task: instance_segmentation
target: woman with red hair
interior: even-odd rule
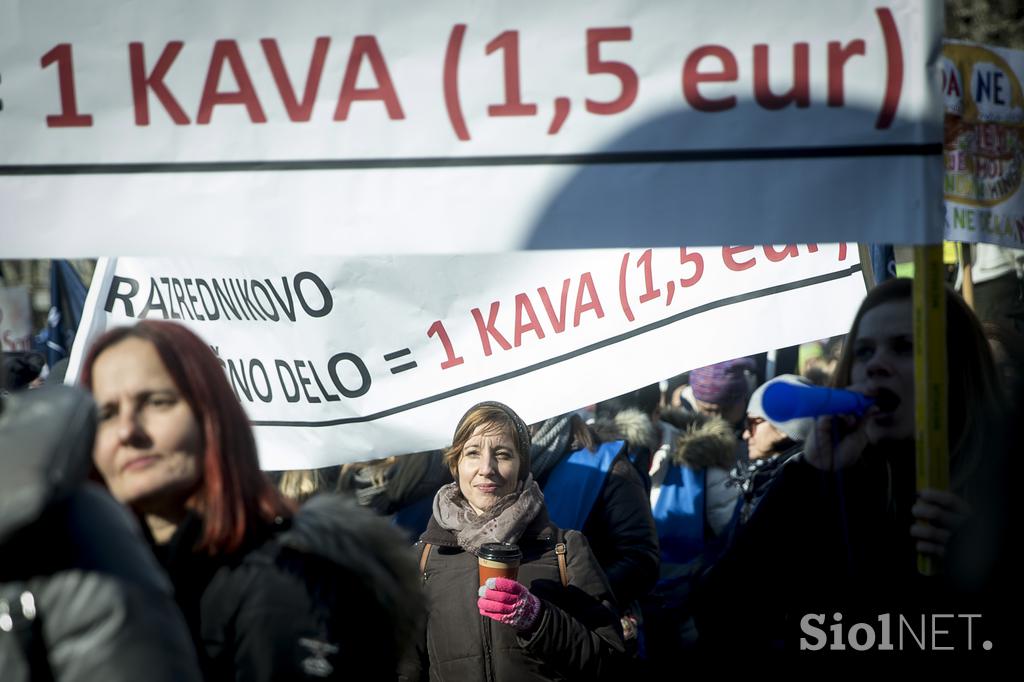
[[[176,597],[190,627],[207,679],[278,679],[329,678],[353,672],[350,659],[366,645],[384,649],[383,663],[398,657],[408,629],[396,611],[419,607],[415,568],[398,533],[368,513],[330,496],[312,500],[298,513],[260,470],[253,431],[215,355],[199,337],[176,323],[145,320],[134,326],[110,330],[94,342],[84,363],[82,381],[95,397],[100,415],[93,455],[96,470],[114,497],[133,510],[148,529],[154,550],[175,585]],[[363,673],[364,678],[388,677],[390,670]],[[361,618],[341,617],[352,608]]]

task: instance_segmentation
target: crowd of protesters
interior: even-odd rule
[[[1006,560],[1017,520],[1009,500],[1017,462],[1011,429],[1021,406],[1021,331],[1005,324],[983,324],[956,293],[947,297],[949,490],[916,486],[914,344],[910,280],[895,279],[869,291],[845,340],[828,344],[788,374],[766,377],[755,358],[726,361],[530,426],[511,407],[494,401],[476,404],[456,423],[449,448],[315,471],[262,473],[252,429],[210,347],[189,330],[172,322],[148,321],[106,332],[88,349],[78,386],[14,390],[33,381],[32,358],[8,358],[0,424],[0,679],[269,680],[298,679],[509,680],[616,679],[681,671],[686,659],[737,651],[766,654],[816,649],[827,631],[831,652],[849,651],[833,633],[891,612],[913,624],[925,613],[978,614],[974,640],[1011,649],[1011,594],[1018,594]],[[775,420],[766,408],[765,392],[776,383],[800,387],[825,382],[869,396],[875,403],[863,413]],[[518,575],[479,580],[478,558],[496,544],[517,553]],[[919,571],[920,556],[932,561],[932,576]]]

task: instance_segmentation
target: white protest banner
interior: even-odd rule
[[[1024,248],[1024,191],[1021,184],[1024,160],[1024,51],[986,46],[963,41],[948,41],[943,49],[942,77],[945,112],[945,192],[946,206],[945,237],[955,241],[992,243],[1017,248]]]
[[[142,318],[176,318],[200,334],[216,351],[235,390],[255,425],[265,469],[315,467],[445,446],[458,419],[471,404],[490,399],[507,402],[529,422],[539,421],[709,363],[846,332],[865,290],[856,249],[841,245],[523,252],[472,256],[417,256],[258,260],[112,259],[97,271],[69,364],[68,381],[77,380],[84,350],[102,330]]]
[[[934,242],[941,241],[941,108],[937,87],[942,4],[925,0],[734,0],[711,3],[704,0],[519,0],[354,1],[198,0],[134,3],[105,0],[9,0],[0,7],[0,198],[5,257],[128,255],[247,256],[407,253],[472,253],[534,249],[843,241]]]
[[[31,350],[33,333],[32,322],[32,313],[28,287],[18,286],[16,287],[0,287],[0,351],[20,351]]]

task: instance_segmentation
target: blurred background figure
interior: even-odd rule
[[[993,322],[1005,324],[1018,333],[1024,333],[1024,250],[983,243],[972,244],[971,252],[972,260],[971,278],[974,291],[974,312],[982,322]],[[957,276],[957,288],[961,288],[964,270],[961,268]]]
[[[2,373],[0,384],[5,390],[13,392],[31,387],[36,384],[45,366],[45,359],[41,354],[31,351],[20,351],[16,352],[5,352],[0,361],[0,369]]]
[[[660,420],[661,389],[659,384],[651,384],[600,402],[595,405],[594,431],[604,443],[622,439],[626,444],[628,457],[644,482],[645,490],[649,491],[651,463],[656,453],[670,442],[673,435]]]
[[[434,496],[439,488],[452,482],[450,470],[443,462],[443,451],[435,450],[343,465],[337,484],[338,491],[354,495],[358,504],[373,509],[376,513],[388,517],[407,534],[410,542],[415,542],[425,529],[431,515]]]
[[[818,341],[814,341],[803,344],[799,347],[798,371],[800,375],[813,384],[824,386],[829,384],[841,353],[844,335]]]
[[[551,521],[561,529],[582,531],[609,580],[618,605],[627,646],[631,654],[639,655],[642,620],[638,600],[649,592],[658,578],[659,552],[655,526],[643,480],[629,458],[627,443],[622,440],[604,441],[574,412],[549,419],[531,427],[532,442],[530,459],[532,474],[542,489]]]
[[[678,652],[695,647],[697,636],[690,605],[695,578],[707,564],[714,560],[732,519],[739,489],[731,482],[729,472],[735,463],[736,439],[731,426],[720,417],[678,410],[665,410],[661,417],[674,426],[678,434],[672,449],[657,461],[652,477],[651,503],[657,528],[661,559],[660,577],[656,588],[642,603],[648,626],[648,653],[652,670],[667,673],[676,669]]]

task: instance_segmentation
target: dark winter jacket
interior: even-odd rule
[[[422,601],[414,564],[400,535],[384,520],[337,495],[320,495],[307,502],[293,520],[260,526],[252,532],[240,550],[227,556],[212,556],[192,551],[202,531],[201,519],[191,515],[166,545],[155,548],[175,585],[176,597],[189,623],[207,680],[358,679],[393,679],[394,664],[411,638]]]
[[[153,682],[200,680],[200,671],[185,623],[172,598],[171,587],[145,543],[135,519],[101,487],[85,479],[90,468],[96,405],[83,391],[66,387],[50,387],[4,398],[0,403],[0,613],[5,617],[0,630],[0,681],[13,682],[32,680],[127,682],[142,679]]]
[[[609,585],[583,535],[576,531],[561,531],[550,523],[543,509],[518,542],[524,556],[517,579],[543,602],[538,622],[530,635],[519,635],[513,628],[480,615],[477,605],[478,559],[458,546],[454,536],[431,519],[414,552],[420,559],[424,542],[431,544],[422,578],[429,602],[429,613],[418,656],[410,656],[402,664],[400,680],[428,679],[461,682],[465,680],[521,681],[530,680],[604,679],[621,661],[623,646],[619,617],[613,611]],[[566,548],[568,587],[562,587],[555,547],[563,536]]]
[[[747,522],[755,511],[783,466],[803,451],[803,443],[798,443],[783,452],[774,454],[772,456],[749,460],[748,464],[737,464],[730,473],[731,482],[740,490],[741,501],[737,509],[737,523],[742,524]]]
[[[909,530],[913,520],[910,510],[915,498],[913,453],[873,451],[867,452],[856,465],[837,473],[821,472],[798,457],[783,466],[748,522],[738,528],[727,550],[702,580],[697,609],[697,623],[702,643],[711,647],[730,647],[740,638],[751,648],[796,650],[801,638],[800,621],[805,614],[842,612],[848,621],[876,621],[879,614],[913,607],[919,599],[922,581],[917,578],[914,545]],[[771,588],[751,590],[752,579]]]
[[[615,461],[598,498],[582,529],[608,578],[619,605],[624,607],[648,593],[658,580],[660,555],[656,530],[647,490],[637,470],[624,453]],[[619,420],[615,422],[598,422],[596,430],[603,440],[625,439],[633,451],[633,444],[642,444],[642,448],[648,448],[657,441],[650,420],[646,419],[646,426],[638,420]]]

